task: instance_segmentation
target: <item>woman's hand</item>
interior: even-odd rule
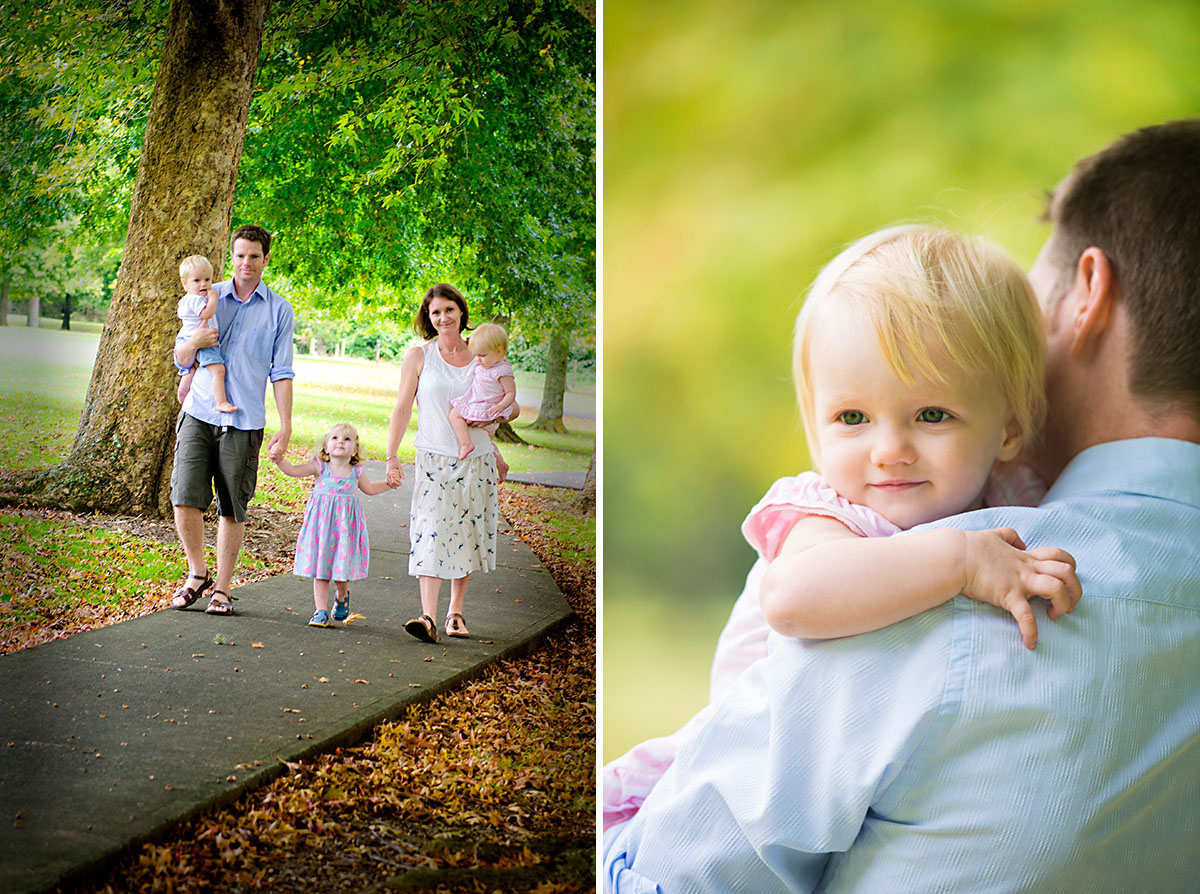
[[[393,455],[388,458],[386,465],[386,482],[390,488],[398,487],[403,483],[404,475],[400,461],[398,457]]]

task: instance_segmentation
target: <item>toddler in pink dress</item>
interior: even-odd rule
[[[767,654],[768,632],[817,639],[869,632],[963,595],[1006,609],[1017,621],[1028,649],[1037,643],[1031,597],[1047,599],[1050,619],[1072,610],[1081,594],[1072,556],[1051,546],[1027,550],[1016,531],[1006,528],[975,532],[932,530],[896,535],[920,524],[985,505],[1036,504],[1044,490],[1033,472],[1016,461],[1022,445],[1041,423],[1043,336],[1036,301],[1021,268],[998,249],[980,240],[928,227],[908,226],[881,231],[857,242],[832,261],[814,282],[796,325],[794,364],[797,393],[811,455],[823,470],[778,480],[746,518],[741,530],[759,556],[718,643],[712,671],[713,701],[751,664]],[[608,829],[632,817],[673,762],[679,746],[705,724],[713,709],[712,702],[674,734],[642,743],[603,768],[603,827]]]
[[[484,323],[475,329],[468,341],[468,348],[475,357],[475,366],[470,386],[466,393],[450,400],[449,421],[459,443],[458,459],[465,459],[474,449],[469,433],[469,422],[491,423],[484,428],[491,434],[497,429],[495,422],[515,401],[515,375],[512,365],[505,359],[508,344],[506,331],[498,324]],[[499,453],[493,443],[493,448],[499,460]]]

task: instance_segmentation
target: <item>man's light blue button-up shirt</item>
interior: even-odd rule
[[[294,314],[290,304],[261,281],[246,303],[237,300],[232,281],[215,284],[219,297],[216,316],[219,334],[219,345],[226,367],[226,391],[229,401],[239,407],[235,413],[224,414],[217,411],[213,394],[211,374],[203,367],[198,368],[189,393],[183,404],[183,411],[206,423],[251,431],[264,430],[266,421],[265,393],[268,380],[292,379]],[[186,339],[181,337],[176,340],[176,350]]]
[[[605,889],[626,892],[738,892],[754,894],[782,891],[928,892],[1104,892],[1200,890],[1200,445],[1177,440],[1139,439],[1094,446],[1072,461],[1039,508],[988,508],[934,524],[970,529],[1012,525],[1030,547],[1054,545],[1074,554],[1084,595],[1074,613],[1052,623],[1038,604],[1038,649],[1027,652],[1009,615],[964,596],[903,622],[862,636],[822,642],[775,638],[770,653],[732,686],[711,721],[682,747],[677,760],[632,820],[609,831],[604,844]]]

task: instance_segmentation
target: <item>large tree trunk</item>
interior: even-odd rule
[[[0,283],[0,326],[7,326],[10,309],[10,281],[6,276]]]
[[[225,247],[263,28],[270,0],[173,0],[165,28],[165,37],[133,195],[125,251],[74,446],[65,463],[50,471],[43,495],[61,506],[138,514],[169,515],[169,483],[177,412],[176,375],[170,354],[177,329],[176,305],[181,289],[177,268],[182,258],[196,253],[209,257],[218,273],[224,268]]]
[[[539,414],[530,428],[561,433],[567,431],[562,420],[564,409],[564,401],[569,350],[569,339],[567,334],[560,330],[555,330],[551,337],[547,353],[545,377]]]

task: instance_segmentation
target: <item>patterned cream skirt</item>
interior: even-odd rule
[[[490,451],[464,460],[419,450],[416,455],[415,481],[411,505],[409,575],[457,579],[476,571],[494,571],[496,566],[498,507],[497,487],[498,481],[494,453]]]

